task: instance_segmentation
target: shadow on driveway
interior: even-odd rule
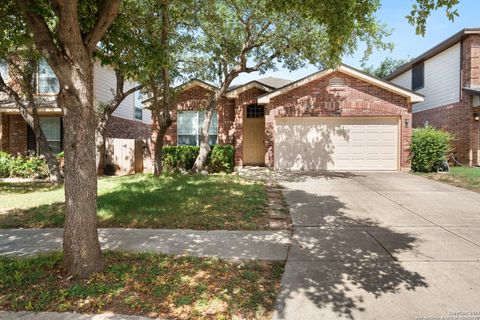
[[[324,214],[334,221],[341,221],[341,225],[325,223],[318,227],[296,228],[282,282],[281,292],[277,300],[277,309],[274,319],[299,319],[338,318],[343,317],[354,319],[354,314],[365,311],[364,296],[373,295],[375,299],[383,295],[415,290],[429,286],[424,277],[418,273],[406,269],[392,257],[392,253],[415,249],[418,240],[407,233],[398,233],[386,227],[379,226],[377,222],[370,219],[356,219],[343,213],[348,207],[335,196],[313,194],[300,190],[294,190],[296,199],[295,205],[306,205],[330,208],[318,213]],[[366,228],[356,226],[374,226],[388,237],[395,239],[395,244],[388,253]],[[334,178],[349,178],[349,174],[333,175]],[[300,180],[303,178],[294,176],[290,179]]]

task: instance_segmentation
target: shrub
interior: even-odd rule
[[[163,164],[165,169],[169,171],[176,171],[183,170],[190,171],[193,167],[195,160],[199,153],[199,147],[195,146],[165,146],[163,149]]]
[[[6,178],[10,176],[10,169],[12,160],[12,156],[9,154],[5,152],[1,152],[0,150],[0,178]]]
[[[184,170],[188,171],[192,170],[194,164],[200,149],[198,146],[165,146],[163,149],[163,164],[166,171],[175,171]],[[235,151],[233,146],[229,145],[214,145],[207,159],[207,167],[210,172],[232,172],[234,167],[234,155]]]
[[[448,132],[434,128],[430,126],[423,127],[425,128],[414,129],[412,137],[411,148],[411,152],[412,170],[416,172],[429,172],[436,171],[446,159],[449,153],[453,150],[452,145],[453,135]]]
[[[46,178],[48,175],[48,168],[45,161],[40,158],[35,156],[25,157],[19,155],[15,156],[8,154],[4,152],[0,152],[0,177],[5,178],[11,177],[26,178]]]
[[[234,160],[235,150],[232,145],[214,145],[210,154],[207,164],[212,172],[225,172],[229,173],[233,171],[234,167]]]

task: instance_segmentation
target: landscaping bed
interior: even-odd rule
[[[428,178],[441,182],[450,184],[459,187],[480,193],[480,168],[462,167],[452,167],[450,173],[427,173],[422,175]]]
[[[78,280],[67,277],[63,266],[61,253],[26,259],[12,258],[0,258],[0,309],[14,311],[47,311],[93,313],[113,312],[122,314],[181,319],[231,319],[236,316],[240,319],[269,319],[273,310],[284,265],[277,263],[254,262],[234,263],[210,258],[176,257],[154,254],[134,254],[107,252],[103,255],[107,263],[104,271],[93,276],[87,280]]]
[[[234,175],[217,174],[211,175],[194,175],[168,174],[157,178],[150,175],[138,175],[119,177],[108,177],[99,179],[97,207],[98,207],[98,227],[164,228],[176,228],[208,230],[216,229],[235,230],[267,230],[269,218],[266,209],[266,195],[264,183],[259,181],[250,181]],[[62,227],[64,219],[64,192],[62,187],[56,187],[49,184],[32,182],[33,183],[0,183],[0,228],[33,228]]]

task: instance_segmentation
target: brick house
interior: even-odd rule
[[[423,96],[345,65],[335,69],[321,71],[294,82],[275,78],[261,79],[230,88],[218,105],[210,130],[210,143],[231,144],[236,148],[235,161],[236,166],[256,165],[271,167],[280,170],[382,170],[389,171],[410,170],[409,145],[411,133],[411,104],[423,101]],[[199,129],[203,120],[204,108],[215,87],[199,80],[194,80],[182,86],[174,116],[174,123],[169,129],[165,138],[166,143],[172,145],[198,145]]]
[[[393,83],[411,89],[424,95],[426,100],[413,106],[413,127],[421,127],[427,124],[449,131],[455,135],[454,145],[455,149],[454,154],[460,162],[471,165],[480,165],[480,67],[480,28],[462,30],[416,58],[399,68],[386,78]]]
[[[36,98],[39,108],[41,126],[52,150],[57,153],[63,150],[63,130],[62,111],[56,104],[56,94],[58,90],[58,81],[49,65],[42,61],[39,66],[39,71],[36,77]],[[14,154],[38,154],[38,149],[33,132],[23,119],[14,103],[5,96],[0,94],[0,150]],[[126,98],[113,114],[107,128],[107,137],[114,138],[137,139],[148,139],[151,134],[151,110],[144,109],[138,93],[135,93]],[[115,73],[112,68],[95,63],[94,68],[94,95],[96,102],[105,102],[111,99],[116,83]],[[7,82],[11,81],[8,70],[8,65],[0,63],[2,76]],[[128,88],[135,85],[127,81],[125,85]]]

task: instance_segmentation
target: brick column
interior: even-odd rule
[[[20,115],[9,115],[9,152],[13,154],[27,154],[27,125],[22,116]]]
[[[274,138],[275,119],[273,114],[267,114],[269,115],[265,115],[265,152],[266,150],[265,159],[265,166],[273,168],[274,166]]]
[[[0,114],[0,151],[10,151],[8,150],[9,142],[9,126],[8,115],[1,113]]]
[[[411,170],[410,151],[410,146],[412,131],[412,114],[403,114],[400,118],[400,149],[401,154],[400,155],[400,171],[407,172]]]
[[[235,111],[234,130],[235,140],[234,138],[235,154],[235,166],[242,167],[243,165],[243,123],[244,105],[240,105],[237,98],[235,104],[236,106]]]

